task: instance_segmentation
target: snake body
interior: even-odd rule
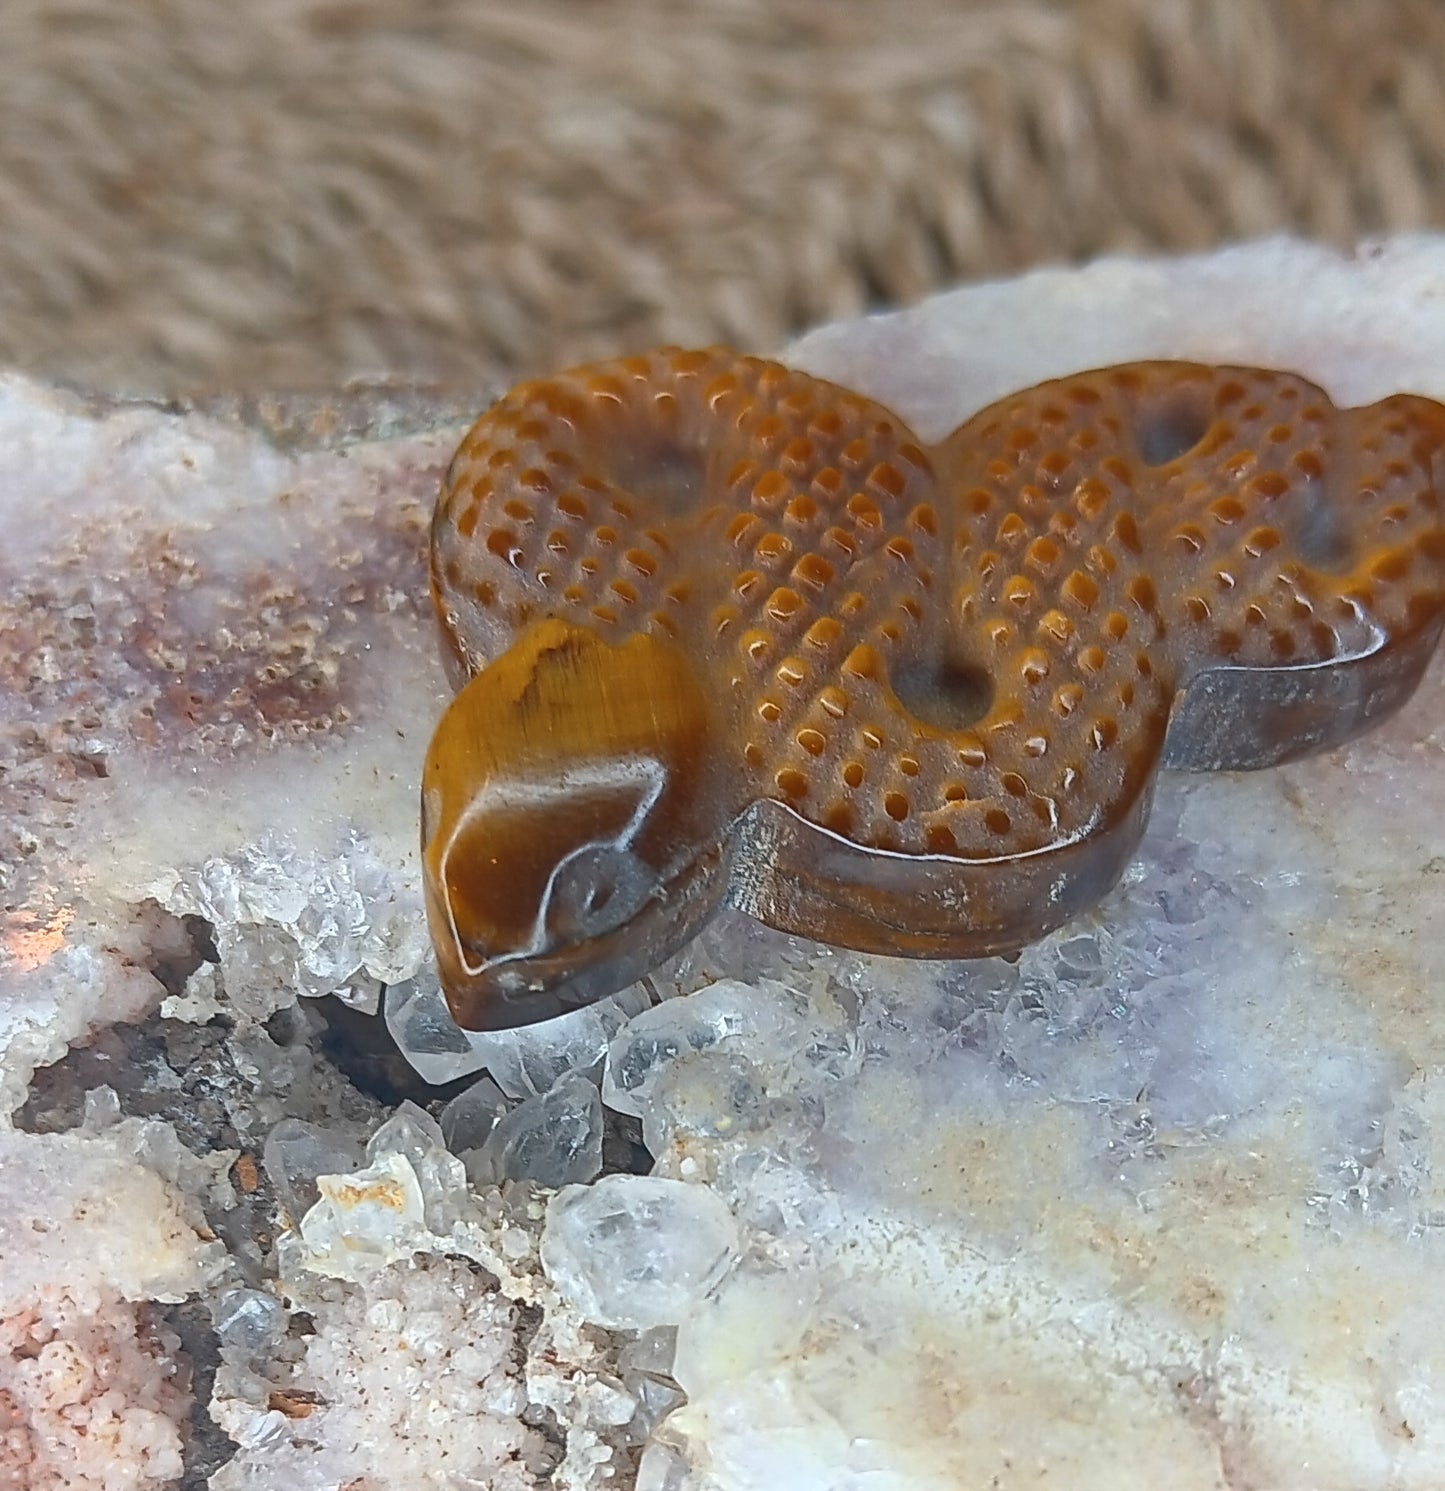
[[[720,351],[665,350],[519,385],[475,423],[455,455],[435,514],[431,571],[438,618],[458,679],[479,696],[443,718],[426,774],[428,893],[445,986],[463,1023],[517,1023],[607,991],[661,958],[724,898],[785,929],[882,952],[971,956],[1020,947],[1098,898],[1117,878],[1140,836],[1156,769],[1261,767],[1341,742],[1399,704],[1418,682],[1445,620],[1444,407],[1411,394],[1344,411],[1309,381],[1285,372],[1161,362],[1111,368],[1046,383],[986,408],[936,445],[923,445],[894,413],[852,392],[767,361]],[[584,757],[586,786],[546,798],[541,866],[510,937],[487,912],[480,860],[528,853],[516,810],[492,832],[500,782],[559,781]],[[469,755],[465,741],[536,694],[536,673],[560,666],[604,682],[558,756],[535,721],[517,736],[524,767]],[[599,846],[627,854],[627,894],[547,932],[557,866],[600,865]],[[622,716],[672,710],[675,739],[633,729]],[[616,784],[648,774],[663,785],[635,823],[639,790]],[[576,836],[551,821],[573,811]]]

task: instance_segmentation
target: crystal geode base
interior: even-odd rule
[[[466,1035],[446,1021],[427,960],[418,884],[415,798],[424,741],[445,697],[425,596],[424,522],[458,429],[383,410],[375,436],[128,409],[97,410],[13,379],[0,388],[0,503],[5,506],[0,805],[6,904],[0,936],[0,1090],[15,1127],[1,1135],[1,1471],[23,1484],[247,1487],[638,1486],[645,1491],[957,1491],[958,1487],[1431,1488],[1444,1482],[1445,1009],[1445,671],[1438,659],[1409,707],[1373,734],[1326,757],[1251,776],[1162,778],[1144,848],[1115,894],[1014,962],[908,963],[835,951],[722,918],[641,989],[537,1030]],[[1294,368],[1350,404],[1398,390],[1445,394],[1445,241],[1419,238],[1352,257],[1280,243],[1171,263],[1112,262],[961,291],[899,314],[813,333],[786,360],[890,404],[930,440],[996,396],[1086,366],[1157,356]]]

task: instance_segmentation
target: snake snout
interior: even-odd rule
[[[475,1029],[529,1022],[615,992],[657,960],[659,947],[681,942],[693,929],[698,896],[726,824],[708,764],[709,707],[681,652],[643,636],[613,647],[591,633],[549,620],[527,634],[463,688],[441,719],[429,750],[424,779],[423,847],[426,899],[444,989],[458,1022]]]

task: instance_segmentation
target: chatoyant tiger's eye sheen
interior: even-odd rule
[[[428,911],[446,993],[459,1023],[481,1029],[542,1019],[621,988],[668,956],[724,901],[782,929],[868,951],[924,956],[978,956],[1019,948],[1097,900],[1117,879],[1141,836],[1157,768],[1259,768],[1342,742],[1403,703],[1421,676],[1445,621],[1445,406],[1411,395],[1343,411],[1306,380],[1284,373],[1159,362],[1112,368],[1047,383],[985,409],[937,445],[925,446],[890,411],[829,383],[729,351],[663,351],[520,385],[475,424],[454,457],[435,515],[431,578],[442,631],[461,688],[436,729],[423,775],[423,850]]]

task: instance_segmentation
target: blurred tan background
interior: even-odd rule
[[[393,377],[471,386],[587,356],[669,340],[725,339],[764,351],[807,324],[907,300],[954,281],[1119,250],[1188,249],[1288,228],[1346,243],[1361,233],[1445,224],[1445,4],[1440,0],[741,0],[4,0],[0,5],[0,360],[98,387],[140,392],[333,387],[347,380]]]

